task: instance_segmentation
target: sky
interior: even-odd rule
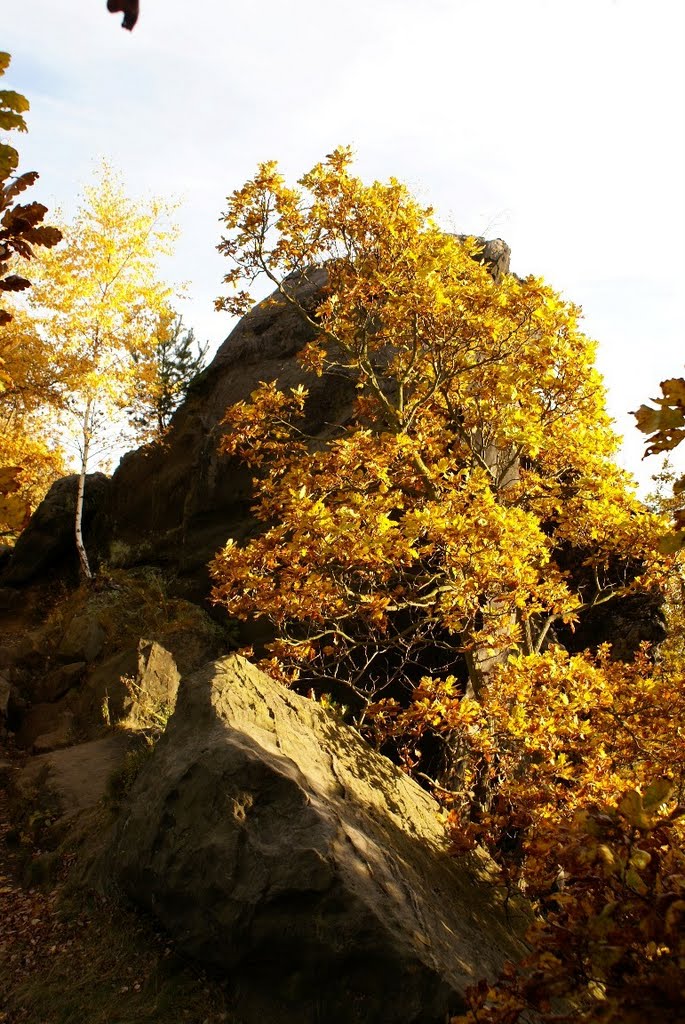
[[[681,0],[340,0],[334,4],[311,0],[141,0],[140,22],[129,34],[101,0],[21,0],[5,10],[0,48],[13,54],[3,85],[27,95],[29,134],[13,136],[22,168],[42,175],[31,196],[70,215],[102,156],[122,171],[130,196],[158,195],[181,200],[177,253],[163,268],[166,276],[189,285],[180,307],[186,322],[214,350],[232,329],[229,316],[212,311],[226,268],[216,249],[226,197],[252,175],[259,161],[276,158],[287,177],[295,179],[339,144],[355,148],[357,173],[366,180],[398,178],[435,210],[438,221],[450,230],[506,239],[515,273],[539,275],[584,309],[586,333],[598,341],[598,365],[608,388],[608,408],[625,440],[622,461],[646,486],[658,463],[641,460],[644,442],[628,412],[658,393],[662,378],[683,375],[685,320],[685,3]]]

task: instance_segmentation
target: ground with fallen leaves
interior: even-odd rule
[[[38,800],[35,806],[20,806],[11,794],[11,778],[27,757],[0,747],[0,888],[0,1024],[236,1024],[224,988],[187,962],[176,952],[172,944],[147,921],[125,905],[76,889],[71,885],[76,854],[69,851],[68,837],[56,821],[49,800]]]

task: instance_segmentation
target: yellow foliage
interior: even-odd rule
[[[80,520],[85,476],[94,444],[112,445],[118,438],[117,431],[125,428],[124,410],[134,402],[136,395],[136,356],[145,355],[154,345],[160,320],[172,318],[169,306],[171,290],[159,280],[157,266],[159,256],[170,252],[175,231],[167,222],[172,207],[157,199],[137,203],[127,197],[121,182],[108,165],[103,163],[96,183],[84,189],[82,204],[72,224],[63,226],[64,244],[37,257],[34,284],[28,299],[30,322],[25,330],[47,371],[40,377],[43,396],[57,413],[61,429],[56,436],[75,442],[79,460],[80,476],[75,526],[82,572],[89,577],[90,568],[80,535]]]
[[[643,648],[631,665],[613,661],[607,648],[572,656],[553,643],[555,626],[573,627],[591,607],[634,592],[658,594],[673,578],[673,561],[658,552],[665,519],[644,509],[612,459],[615,449],[591,342],[579,329],[579,311],[537,278],[492,278],[478,260],[477,243],[447,236],[399,182],[365,184],[350,174],[350,152],[341,148],[290,187],[270,162],[229,199],[222,251],[234,261],[220,307],[242,313],[251,300],[243,285],[262,273],[311,326],[314,336],[301,355],[310,372],[343,374],[358,395],[343,428],[327,440],[306,436],[307,394],[267,382],[226,414],[223,451],[245,461],[255,472],[255,512],[265,529],[241,547],[231,540],[211,564],[215,599],[239,618],[268,617],[276,634],[265,669],[283,680],[346,702],[366,735],[393,750],[400,765],[424,778],[425,751],[438,742],[446,753],[436,795],[448,805],[456,850],[486,844],[510,889],[526,892],[542,912],[530,933],[531,955],[495,985],[482,981],[470,991],[470,1012],[459,1021],[513,1024],[521,1018],[554,1019],[557,997],[570,996],[579,1022],[669,1019],[683,999],[685,877],[681,822],[685,807],[685,748],[682,644],[671,645],[656,665]],[[306,305],[301,288],[323,264],[327,278],[316,309]]]
[[[85,405],[94,401],[102,412],[112,415],[130,402],[135,372],[133,353],[144,352],[153,344],[160,316],[169,312],[170,288],[159,281],[157,266],[159,256],[170,253],[175,230],[167,224],[172,207],[158,199],[137,203],[126,196],[122,182],[108,165],[103,162],[96,183],[84,189],[82,205],[72,224],[63,226],[64,244],[38,258],[36,280],[30,295],[31,318],[50,355],[52,363],[67,367],[68,374],[62,393],[64,404],[82,422]]]
[[[424,654],[441,650],[436,671],[452,672],[463,655],[522,646],[531,654],[543,648],[555,621],[573,622],[592,605],[654,582],[662,570],[655,548],[662,522],[642,509],[624,475],[611,460],[617,444],[604,409],[602,383],[593,365],[595,346],[578,329],[579,310],[538,279],[506,275],[496,282],[478,259],[477,243],[446,235],[398,181],[367,185],[350,174],[350,152],[341,148],[302,177],[296,188],[287,187],[274,162],[261,165],[255,177],[231,196],[224,220],[228,233],[219,247],[236,264],[224,278],[232,291],[217,304],[236,314],[250,303],[240,284],[264,273],[316,332],[301,358],[314,373],[334,372],[354,381],[357,398],[345,429],[328,442],[314,442],[301,433],[306,391],[286,392],[270,382],[227,412],[224,451],[245,460],[257,473],[255,513],[268,527],[243,548],[230,544],[213,561],[214,598],[238,617],[268,616],[278,632],[272,653],[293,673],[306,666],[306,680],[347,679],[359,696],[373,701],[392,681],[411,690]],[[317,265],[325,266],[327,280],[315,311],[303,303],[301,288]],[[570,578],[562,556],[573,549],[584,566],[583,580]]]

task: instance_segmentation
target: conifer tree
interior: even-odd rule
[[[193,329],[185,329],[181,315],[176,315],[171,318],[167,316],[160,321],[152,345],[144,351],[134,353],[133,358],[136,367],[135,390],[134,399],[128,414],[138,442],[162,441],[167,432],[173,414],[185,397],[189,386],[193,380],[204,368],[208,345],[197,343]]]

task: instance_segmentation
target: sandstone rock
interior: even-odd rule
[[[12,656],[12,664],[16,671],[30,674],[46,671],[48,660],[54,646],[54,642],[47,627],[43,626],[36,629],[30,629],[25,632],[21,640],[14,650]]]
[[[108,781],[113,773],[122,766],[126,753],[131,747],[131,737],[122,732],[118,732],[104,738],[32,757],[13,782],[20,794],[29,795],[40,779],[46,777],[46,785],[57,796],[65,818],[70,818],[80,812],[97,804],[105,794]]]
[[[387,760],[370,749],[352,729],[336,722],[319,706],[286,690],[236,655],[208,665],[182,683],[174,716],[137,783],[98,871],[156,916],[185,953],[236,979],[237,1012],[243,1024],[275,1020],[285,1024],[373,1022],[377,1024],[441,1024],[463,1006],[464,987],[500,968],[504,959],[521,955],[493,887],[484,883],[485,863],[453,861],[449,856],[436,802]]]
[[[218,456],[217,448],[223,429],[220,424],[228,406],[248,397],[261,381],[277,379],[285,388],[305,381],[312,390],[309,406],[315,421],[306,425],[309,430],[335,419],[350,398],[340,378],[318,378],[304,373],[295,355],[312,338],[312,330],[289,304],[273,296],[257,306],[242,319],[189,392],[188,397],[175,416],[163,447],[147,447],[124,457],[112,479],[111,492],[96,521],[97,540],[105,557],[120,565],[159,564],[171,566],[196,586],[193,592],[204,597],[209,589],[206,564],[230,536],[243,537],[255,525],[250,513],[252,473],[235,460]],[[326,274],[318,271],[300,293],[304,301],[314,304]]]
[[[46,733],[42,733],[36,737],[32,745],[32,751],[36,754],[41,754],[70,746],[73,742],[74,720],[74,713],[64,712],[60,716],[52,730]]]
[[[74,519],[78,477],[72,475],[56,481],[32,517],[28,525],[17,541],[7,565],[2,574],[3,586],[25,584],[52,569],[67,566],[76,570],[78,563],[74,537]],[[97,509],[102,505],[109,486],[109,480],[102,472],[87,475],[84,499],[83,525],[84,537],[88,546],[90,525]]]
[[[132,729],[150,727],[155,721],[154,716],[165,716],[174,708],[180,677],[174,660],[170,653],[157,643],[141,639],[136,647],[128,649],[113,656],[94,669],[85,682],[79,712],[82,728],[88,731],[89,727],[102,725],[105,720],[110,724],[123,724]]]
[[[495,281],[499,281],[502,277],[510,272],[510,265],[511,251],[508,245],[500,238],[488,240],[481,236],[470,236],[483,248],[478,260],[487,267]],[[457,233],[456,237],[462,241],[466,240],[469,236]]]

